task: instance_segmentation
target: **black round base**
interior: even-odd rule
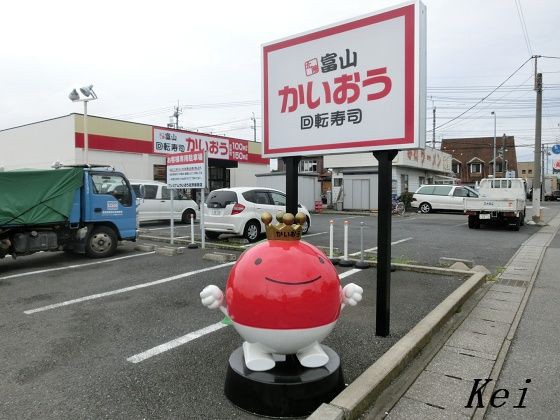
[[[356,268],[363,269],[367,269],[371,267],[370,263],[369,263],[365,261],[357,261],[354,266]]]
[[[351,260],[345,259],[340,259],[338,265],[344,267],[349,267],[354,266],[355,262]]]
[[[199,247],[198,244],[194,243],[189,243],[187,246],[188,249],[197,249]]]
[[[245,365],[242,346],[235,350],[230,356],[224,391],[227,398],[233,403],[242,409],[252,413],[272,417],[299,417],[309,415],[323,403],[330,401],[344,389],[344,381],[339,356],[329,347],[322,345],[323,349],[329,356],[329,362],[325,366],[317,368],[306,368],[301,365],[295,355],[288,355],[285,362],[277,362],[273,369],[263,372],[250,371]]]
[[[339,262],[340,261],[339,258],[336,258],[332,257],[334,258],[329,258],[331,262],[333,265],[337,265]]]

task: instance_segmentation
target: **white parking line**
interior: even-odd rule
[[[452,227],[457,227],[467,225],[467,222],[465,222],[463,223],[455,225],[452,225]]]
[[[222,322],[219,322],[206,327],[177,338],[166,343],[157,346],[145,351],[132,356],[126,359],[129,362],[134,363],[138,363],[189,342],[215,331],[220,330],[228,325]],[[341,279],[362,271],[361,269],[352,269],[338,275]]]
[[[394,245],[408,241],[413,239],[412,237],[408,237],[391,243],[391,245]],[[378,249],[378,247],[374,247],[369,249],[364,250],[364,252],[370,252],[374,251]],[[360,251],[356,252],[348,255],[351,256],[355,256],[360,255]]]
[[[8,279],[13,278],[31,275],[63,270],[75,268],[80,268],[94,265],[107,263],[119,260],[147,255],[156,253],[153,251],[131,255],[109,259],[105,259],[101,261],[89,262],[91,263],[78,264],[67,266],[48,269],[34,271],[22,273],[1,277],[0,276],[0,280]]]
[[[227,326],[225,323],[219,322],[206,327],[190,333],[163,344],[159,345],[148,350],[130,357],[126,360],[132,363],[138,363],[157,355],[189,342],[207,334],[218,330]]]
[[[170,277],[150,282],[106,292],[91,295],[67,301],[45,306],[34,309],[24,311],[25,314],[29,315],[35,313],[70,305],[82,302],[127,292],[139,289],[153,286],[180,279],[202,273],[233,265],[236,262],[229,262],[223,264],[185,273]]]
[[[302,236],[302,240],[303,239],[310,237],[315,236],[326,234],[327,234],[327,232],[318,232],[320,233],[307,234]]]

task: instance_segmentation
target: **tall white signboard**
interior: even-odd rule
[[[425,6],[418,1],[410,1],[392,8],[264,45],[262,50],[263,80],[263,155],[267,157],[279,157],[382,150],[423,148],[425,143],[425,93],[426,87],[425,54]]]

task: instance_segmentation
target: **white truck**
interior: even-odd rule
[[[526,212],[526,185],[524,179],[520,178],[486,178],[480,181],[479,192],[479,198],[464,198],[464,211],[468,216],[468,226],[472,229],[478,229],[483,224],[491,222],[495,222],[507,225],[517,232],[524,223]]]

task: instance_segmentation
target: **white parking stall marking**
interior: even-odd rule
[[[206,327],[190,333],[163,344],[157,346],[143,352],[127,358],[127,361],[133,363],[138,363],[150,358],[187,343],[207,334],[218,330],[227,326],[224,322],[219,322]]]
[[[88,263],[71,265],[67,266],[48,269],[32,271],[23,273],[20,273],[2,277],[0,277],[0,280],[8,279],[31,275],[63,270],[76,268],[80,268],[94,265],[107,263],[124,259],[138,257],[156,253],[154,251],[148,252],[108,259],[105,259],[101,261],[97,261]]]
[[[145,351],[132,356],[126,359],[128,362],[137,363],[144,361],[147,359],[165,352],[187,343],[203,336],[221,329],[229,325],[222,322],[219,322],[187,334],[170,341],[157,346]],[[361,269],[351,269],[339,275],[340,280],[344,278],[362,271]]]
[[[402,222],[415,220],[418,218],[414,217],[407,218],[409,217],[401,219],[395,220],[393,221],[397,222]]]
[[[465,222],[463,223],[454,225],[451,227],[458,227],[467,225],[467,222]]]
[[[326,234],[327,234],[327,232],[318,232],[320,233],[307,234],[302,236],[302,240],[303,239],[310,237],[315,236]]]
[[[413,239],[413,237],[409,237],[391,243],[391,245],[394,245],[408,241]],[[369,249],[364,250],[364,252],[370,252],[374,251],[378,249],[378,247],[374,247]],[[356,252],[348,255],[351,256],[355,256],[360,255],[360,251]]]
[[[24,311],[24,313],[28,315],[53,309],[91,300],[128,292],[139,289],[153,286],[173,281],[191,276],[210,271],[233,265],[236,262],[229,262],[215,266],[189,272],[166,278],[150,282],[106,292],[100,293],[79,298],[46,306]]]

